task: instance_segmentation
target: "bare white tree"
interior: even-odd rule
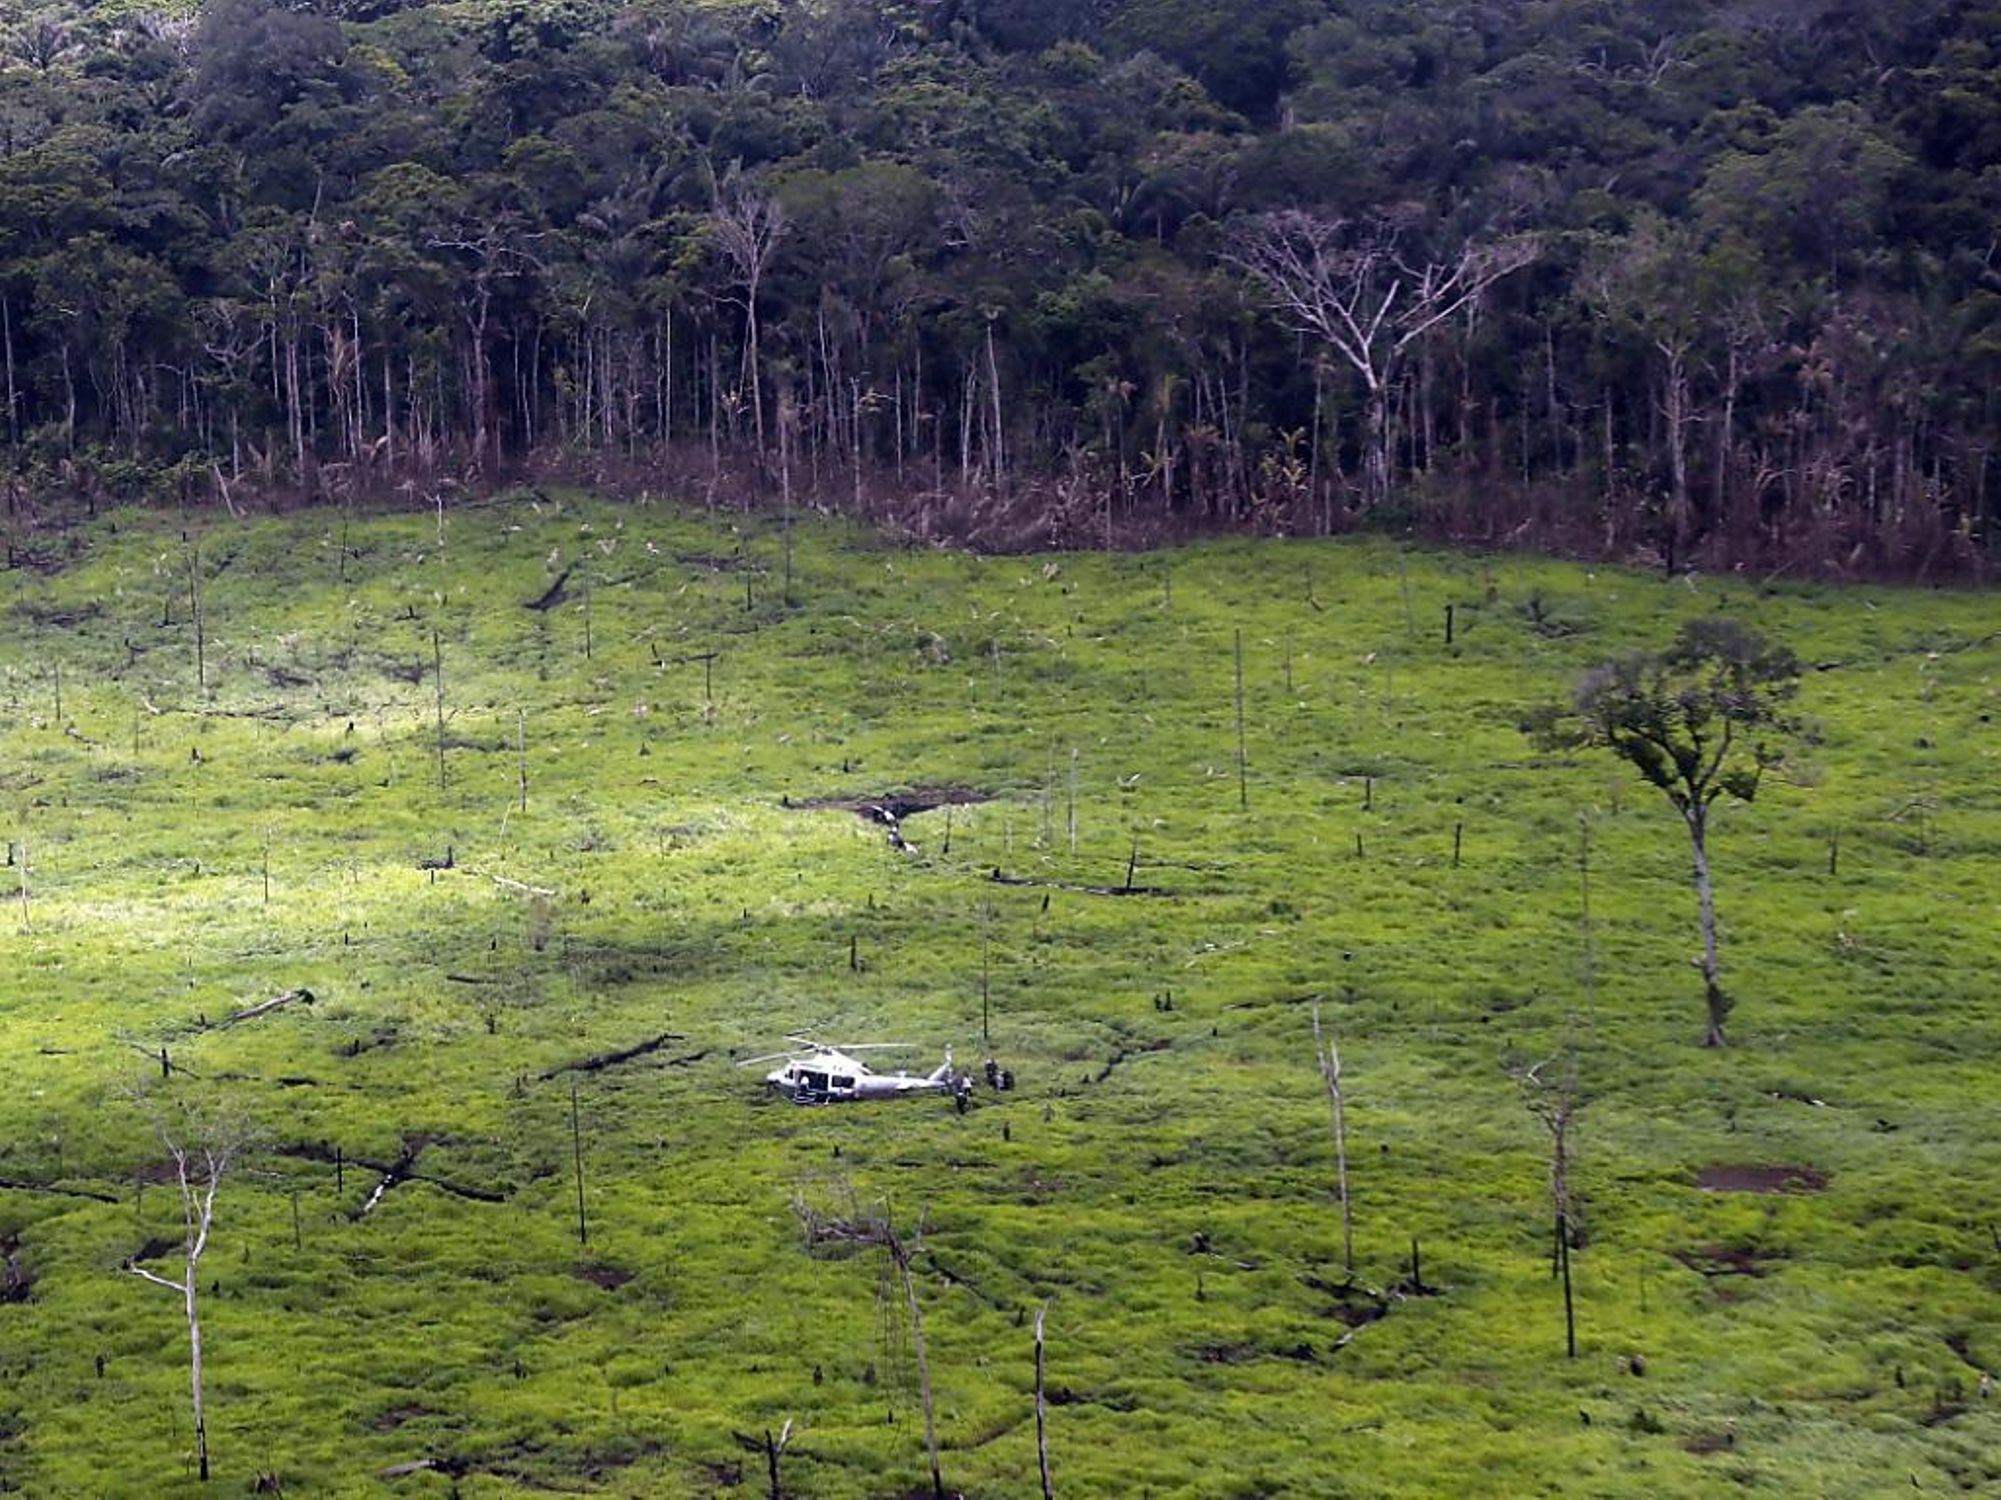
[[[1364,499],[1371,506],[1387,497],[1390,486],[1389,400],[1406,354],[1426,333],[1461,311],[1472,308],[1494,283],[1533,261],[1540,251],[1534,239],[1520,236],[1492,241],[1467,241],[1438,259],[1408,256],[1397,228],[1380,220],[1350,221],[1294,209],[1263,214],[1242,221],[1226,256],[1264,287],[1269,305],[1294,329],[1322,342],[1352,368],[1363,386],[1365,408]]]
[[[761,454],[765,441],[765,422],[761,388],[761,364],[757,302],[763,279],[786,226],[782,205],[776,197],[750,188],[734,170],[718,185],[710,220],[710,234],[717,251],[731,271],[745,314],[744,368],[750,391],[754,433]]]
[[[1317,1063],[1329,1097],[1332,1130],[1337,1157],[1338,1190],[1341,1204],[1343,1232],[1344,1270],[1352,1277],[1354,1270],[1352,1208],[1348,1178],[1342,1070],[1337,1041],[1330,1026],[1323,1035],[1319,1001],[1316,997],[1312,1005],[1312,1023]]]
[[[165,1277],[129,1258],[123,1268],[133,1275],[181,1296],[189,1331],[191,1401],[199,1477],[205,1483],[211,1476],[205,1417],[203,1351],[198,1292],[199,1264],[209,1245],[217,1198],[223,1182],[249,1144],[249,1132],[241,1119],[219,1114],[202,1114],[191,1110],[179,1132],[159,1113],[152,1115],[156,1133],[173,1165],[182,1208],[184,1232],[180,1278]]]

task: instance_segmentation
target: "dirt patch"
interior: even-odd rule
[[[104,614],[103,605],[95,600],[76,606],[45,606],[30,602],[20,604],[19,608],[38,628],[71,629],[97,619]]]
[[[851,812],[869,821],[892,827],[908,817],[948,806],[977,805],[992,801],[992,794],[962,785],[918,788],[871,797],[853,798],[824,797],[786,802],[787,806],[799,810],[841,810]]]
[[[606,1291],[614,1291],[633,1280],[636,1273],[621,1267],[604,1264],[595,1264],[576,1268],[574,1275]]]
[[[83,548],[73,538],[68,544],[66,551],[59,551],[51,547],[23,546],[9,542],[6,548],[5,567],[9,570],[22,570],[46,577],[53,577],[61,573],[73,562],[82,556]]]
[[[1818,1169],[1803,1166],[1715,1164],[1698,1169],[1694,1185],[1702,1190],[1716,1192],[1747,1192],[1764,1194],[1786,1192],[1820,1192],[1828,1185],[1828,1174]]]
[[[1363,1286],[1351,1277],[1339,1282],[1331,1282],[1313,1274],[1302,1274],[1299,1279],[1303,1285],[1332,1299],[1332,1305],[1324,1310],[1324,1314],[1338,1320],[1348,1331],[1334,1346],[1337,1350],[1347,1344],[1358,1331],[1388,1316],[1392,1304],[1383,1293]]]
[[[1729,1276],[1764,1277],[1774,1265],[1787,1259],[1786,1252],[1741,1245],[1710,1244],[1671,1251],[1673,1258],[1692,1270],[1707,1277]]]
[[[1235,1365],[1249,1362],[1257,1357],[1258,1350],[1250,1343],[1237,1342],[1233,1343],[1212,1343],[1197,1345],[1190,1352],[1201,1363],[1220,1365]]]
[[[411,1421],[442,1414],[420,1403],[404,1403],[384,1409],[371,1419],[368,1425],[374,1431],[392,1431]]]
[[[1375,1302],[1350,1302],[1337,1303],[1332,1314],[1350,1329],[1357,1329],[1384,1318],[1389,1311],[1386,1304]]]
[[[615,1446],[588,1450],[580,1456],[579,1467],[582,1474],[589,1479],[601,1482],[614,1473],[659,1454],[663,1449],[663,1444],[655,1440],[643,1440]]]
[[[788,796],[783,799],[783,806],[804,810],[834,809],[848,811],[883,827],[891,847],[901,853],[915,856],[920,850],[903,836],[902,819],[939,808],[982,803],[992,800],[990,794],[966,787],[928,787],[861,799],[821,798],[795,802]],[[946,847],[949,852],[950,832],[947,824]]]

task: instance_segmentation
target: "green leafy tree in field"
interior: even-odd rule
[[[1690,840],[1703,946],[1701,960],[1707,1015],[1704,1045],[1721,1047],[1732,1002],[1722,988],[1708,838],[1713,806],[1723,795],[1747,802],[1755,797],[1765,773],[1781,763],[1788,743],[1798,737],[1802,726],[1787,710],[1797,691],[1801,667],[1793,651],[1732,620],[1705,619],[1688,622],[1668,650],[1627,654],[1590,669],[1577,683],[1571,702],[1533,711],[1522,728],[1548,748],[1600,747],[1627,761],[1664,794],[1683,821]]]

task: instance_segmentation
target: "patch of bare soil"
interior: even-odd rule
[[[1209,1343],[1196,1346],[1190,1351],[1198,1361],[1208,1364],[1231,1365],[1246,1363],[1256,1358],[1258,1352],[1255,1346],[1246,1342]]]
[[[1721,1432],[1707,1431],[1693,1434],[1686,1438],[1682,1445],[1685,1451],[1693,1455],[1701,1456],[1732,1450],[1735,1445],[1734,1429]]]
[[[1670,1251],[1674,1258],[1690,1269],[1708,1277],[1736,1275],[1757,1278],[1765,1276],[1773,1266],[1786,1258],[1786,1252],[1741,1245],[1710,1244]]]
[[[795,802],[789,796],[783,799],[783,806],[803,810],[834,809],[849,811],[884,827],[890,847],[907,855],[916,855],[920,850],[903,836],[902,819],[939,808],[981,803],[992,800],[990,794],[966,787],[928,787],[859,799],[821,798]],[[948,851],[950,839],[948,822],[946,841]]]
[[[577,1268],[574,1275],[604,1290],[615,1291],[632,1280],[635,1273],[625,1268],[604,1264],[595,1264]]]
[[[917,788],[870,797],[852,798],[827,797],[790,801],[786,805],[799,810],[844,810],[885,826],[893,827],[905,818],[947,806],[976,805],[991,801],[993,794],[964,786],[942,786]]]
[[[1701,1190],[1719,1192],[1745,1192],[1766,1194],[1784,1192],[1819,1192],[1827,1186],[1829,1175],[1818,1169],[1804,1166],[1712,1164],[1698,1169],[1694,1183]]]
[[[74,606],[46,606],[30,601],[16,607],[38,626],[46,628],[70,629],[100,617],[104,611],[102,602],[90,601]],[[51,572],[60,571],[61,563],[46,568],[24,554],[17,554],[22,564],[36,571]]]
[[[440,1414],[434,1410],[420,1403],[401,1404],[387,1408],[377,1414],[368,1424],[374,1431],[392,1431],[410,1421]]]

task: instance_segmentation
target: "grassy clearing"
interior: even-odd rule
[[[1408,553],[1386,543],[1217,543],[1161,555],[989,558],[901,550],[831,525],[799,528],[789,605],[776,530],[679,511],[522,496],[438,516],[205,523],[192,548],[169,518],[121,513],[79,533],[61,566],[0,583],[0,814],[15,862],[0,873],[0,1179],[0,1229],[25,1299],[0,1304],[0,1485],[36,1494],[190,1494],[183,1327],[172,1298],[117,1268],[176,1219],[133,1089],[162,1043],[190,1070],[155,1096],[223,1093],[253,1115],[268,1150],[223,1196],[209,1301],[211,1438],[225,1489],[273,1471],[292,1493],[375,1492],[375,1471],[426,1456],[464,1461],[463,1493],[707,1494],[762,1478],[731,1433],[799,1424],[787,1486],[822,1497],[901,1495],[926,1472],[907,1347],[883,1333],[875,1263],[808,1256],[789,1200],[845,1181],[927,1225],[921,1274],[949,1483],[981,1497],[1035,1494],[1029,1320],[1049,1300],[1055,1475],[1064,1495],[1874,1494],[2001,1485],[2001,1405],[1978,1392],[2001,1326],[2001,1046],[1999,638],[1982,596],[1689,583],[1539,562]],[[1541,758],[1513,725],[1589,662],[1715,609],[1756,622],[1813,661],[1801,705],[1823,726],[1807,780],[1721,814],[1715,845],[1736,1046],[1704,1053],[1685,844],[1663,804],[1610,760]],[[958,1118],[942,1101],[813,1112],[766,1099],[732,1063],[800,1027],[980,1056],[983,970],[995,1053],[1022,1083]],[[1582,1358],[1567,1362],[1548,1254],[1545,1141],[1506,1068],[1554,1052],[1574,1009],[1589,1104],[1576,1129]],[[1321,993],[1342,1038],[1362,1282],[1392,1288],[1417,1237],[1434,1297],[1392,1298],[1377,1322],[1340,1297],[1340,1216],[1304,997]],[[853,814],[788,805],[932,785],[991,799],[906,819],[910,855]],[[1807,1168],[1820,1191],[1703,1191],[1713,1166]],[[1589,815],[1598,988],[1585,997],[1575,859]],[[377,1174],[322,1157],[386,1163],[421,1138],[420,1173],[354,1220]],[[570,1080],[584,1116],[591,1243],[576,1243]],[[233,1028],[193,1028],[298,985],[317,998]],[[686,1039],[594,1073],[564,1067],[671,1031]],[[1233,646],[1243,631],[1247,779],[1237,778]],[[194,550],[210,693],[197,691],[187,561]],[[395,1481],[395,1493],[448,1494],[435,1471]],[[446,687],[441,791],[433,629]]]

